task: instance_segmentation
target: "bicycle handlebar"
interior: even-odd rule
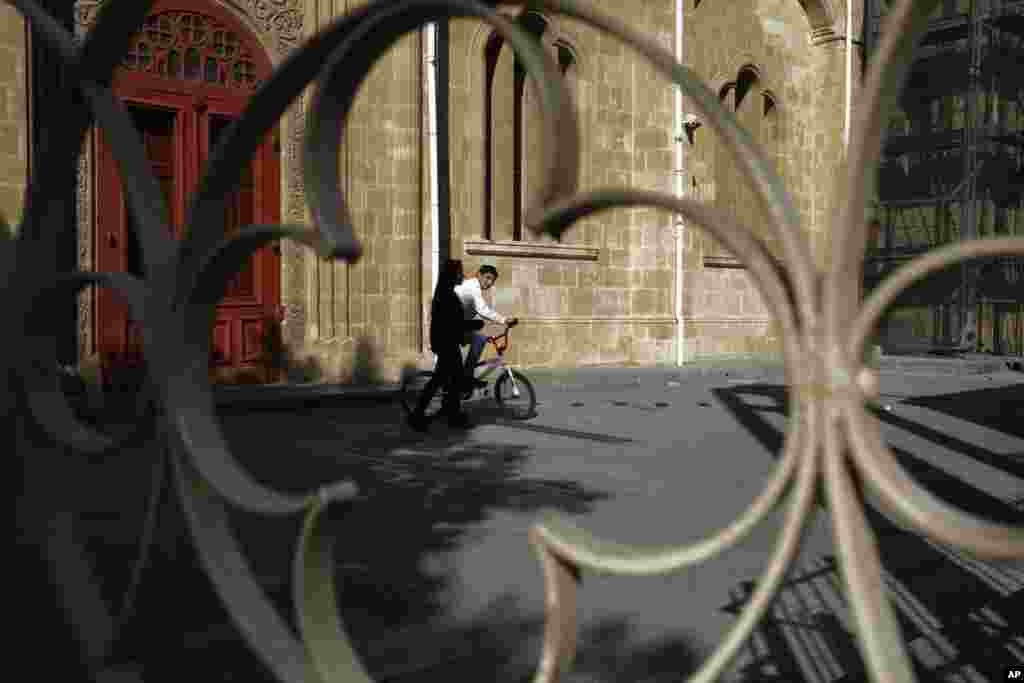
[[[516,326],[519,322],[517,318],[512,318],[507,321],[505,325],[505,331],[501,334],[487,337],[487,343],[494,345],[496,350],[500,353],[502,353],[508,348],[508,342],[509,332],[512,327]],[[505,343],[499,345],[498,341],[505,339]]]

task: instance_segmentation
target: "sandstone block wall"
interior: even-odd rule
[[[685,42],[686,61],[721,98],[725,106],[736,113],[781,177],[798,211],[819,267],[825,267],[827,236],[842,197],[835,197],[835,179],[842,173],[844,159],[843,132],[845,93],[845,45],[834,36],[815,45],[809,30],[808,14],[796,3],[785,0],[760,0],[750,3],[687,3]],[[688,355],[697,356],[778,352],[780,348],[774,324],[751,282],[724,249],[697,227],[687,259],[683,302],[687,324]],[[764,210],[740,172],[735,161],[708,126],[699,127],[689,148],[688,183],[696,197],[711,202],[762,237],[769,237]],[[779,256],[778,244],[769,238],[770,248]]]
[[[308,306],[305,352],[319,358],[326,380],[349,375],[360,340],[369,345],[384,368],[394,369],[419,353],[421,235],[423,226],[421,163],[422,44],[418,33],[402,40],[372,69],[360,91],[346,129],[340,161],[344,193],[351,209],[354,226],[365,252],[356,264],[320,261],[307,251]],[[317,32],[336,17],[362,4],[364,0],[309,0],[306,21],[310,34]]]
[[[452,112],[453,178],[453,252],[464,256],[469,271],[486,261],[503,272],[496,297],[501,311],[519,314],[536,332],[521,331],[517,359],[526,364],[652,363],[674,361],[675,256],[672,218],[656,211],[613,211],[576,226],[563,241],[596,250],[592,262],[565,263],[538,248],[532,256],[506,255],[501,249],[478,245],[488,211],[502,215],[492,221],[491,241],[497,244],[510,240],[506,217],[509,210],[511,181],[500,175],[489,207],[484,193],[485,123],[483,63],[487,32],[474,23],[458,23],[452,28]],[[788,0],[761,0],[753,3],[685,3],[684,59],[736,114],[783,177],[811,241],[818,264],[824,266],[827,225],[842,200],[834,195],[834,179],[843,171],[844,44],[822,26],[822,3],[799,4]],[[548,18],[547,37],[570,44],[576,60],[567,75],[579,111],[583,141],[581,187],[624,186],[673,192],[673,87],[618,41],[561,18]],[[777,331],[755,288],[733,258],[696,226],[685,226],[682,311],[685,357],[777,352]],[[706,125],[684,144],[682,176],[689,196],[709,201],[765,236],[764,212],[727,151]],[[674,3],[669,0],[642,3],[608,0],[599,4],[671,50],[673,43]],[[495,166],[511,166],[509,146],[500,146],[510,127],[506,111],[494,114]],[[497,108],[511,107],[499,60],[492,98]],[[522,164],[527,171],[539,161],[529,150]],[[819,28],[814,45],[811,24]]]
[[[26,98],[26,52],[25,27],[21,16],[10,5],[2,4],[0,8],[0,213],[8,224],[14,224],[19,220],[23,204],[23,194],[26,184],[28,164],[28,151],[27,146],[28,132]]]
[[[523,232],[522,240],[537,247],[531,255],[506,255],[485,245],[484,224],[487,210],[497,212],[491,241],[500,247],[513,237],[502,216],[511,210],[510,147],[502,142],[509,129],[506,113],[495,111],[495,174],[493,207],[486,206],[484,186],[485,124],[484,49],[489,32],[478,23],[465,21],[452,23],[451,141],[452,145],[453,254],[462,256],[469,273],[485,262],[496,266],[501,274],[493,304],[505,315],[517,315],[526,323],[514,333],[513,361],[539,366],[617,363],[667,363],[673,358],[673,272],[674,246],[671,217],[661,212],[637,210],[610,211],[577,225],[563,238],[563,244],[590,250],[585,258],[571,261],[543,248],[548,241]],[[573,64],[565,73],[579,113],[583,146],[581,189],[622,185],[670,191],[672,175],[672,88],[617,40],[561,17],[548,17],[544,40],[569,47]],[[673,19],[671,0],[639,3],[617,0],[600,3],[601,9],[626,20],[671,50]],[[523,183],[529,189],[535,186],[541,151],[536,144],[525,149]],[[495,108],[511,106],[502,71],[501,57],[495,81]],[[534,128],[526,115],[527,142]],[[524,204],[531,206],[528,192]]]
[[[510,217],[518,200],[529,208],[538,184],[537,106],[527,88],[523,101],[522,197],[516,198],[508,171],[494,176],[490,204],[485,199],[484,51],[489,32],[479,21],[454,21],[450,32],[451,256],[463,258],[468,273],[489,262],[502,271],[494,303],[501,312],[521,317],[525,324],[514,333],[513,361],[529,365],[674,362],[676,355],[676,219],[659,211],[637,209],[607,212],[576,225],[558,245],[515,230]],[[347,374],[360,348],[372,348],[389,373],[410,359],[424,361],[423,330],[429,303],[431,245],[421,36],[416,33],[399,42],[367,77],[348,125],[340,160],[343,184],[365,252],[358,264],[325,263],[298,247],[283,244],[282,302],[288,310],[285,324],[290,351],[317,361],[327,379]],[[842,198],[832,199],[832,179],[841,171],[844,86],[842,42],[811,43],[811,27],[822,25],[822,1],[759,0],[750,3],[686,2],[685,61],[716,90],[736,81],[744,67],[754,67],[753,97],[771,96],[771,117],[759,107],[736,108],[740,121],[754,132],[785,179],[822,263],[828,224]],[[675,137],[673,87],[618,40],[561,17],[546,17],[545,41],[562,66],[579,112],[583,147],[581,189],[616,185],[673,192]],[[776,328],[745,275],[714,242],[694,226],[683,226],[681,310],[686,357],[765,352],[777,349]],[[0,109],[0,210],[16,217],[24,184],[26,157],[24,30],[13,10],[3,6],[0,13]],[[682,178],[689,194],[730,208],[736,217],[757,226],[764,221],[752,193],[738,182],[735,166],[705,125],[683,147]],[[674,42],[674,0],[601,0],[599,6],[671,50]],[[282,123],[282,220],[302,221],[305,180],[300,177],[301,106]],[[302,17],[301,33],[307,36],[366,0],[290,0]],[[508,113],[511,82],[504,58],[497,77],[495,165],[511,168]],[[280,24],[249,17],[269,45],[292,41]],[[492,212],[491,235],[483,234],[487,212]]]

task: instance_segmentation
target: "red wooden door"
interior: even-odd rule
[[[180,238],[187,200],[194,189],[219,135],[240,115],[257,81],[269,68],[242,39],[241,28],[231,24],[231,18],[206,3],[181,0],[159,0],[114,81],[114,90],[129,110],[141,134],[152,169],[163,191],[174,236]],[[267,322],[278,316],[280,296],[280,262],[275,248],[262,248],[232,280],[217,308],[211,363],[216,371],[228,373],[260,364]],[[145,278],[141,256],[124,199],[120,174],[101,133],[97,133],[95,253],[97,271],[128,271]],[[229,235],[248,223],[279,223],[279,164],[275,133],[261,144],[234,191],[225,199],[223,224],[213,227]],[[94,339],[106,365],[132,363],[141,351],[141,337],[124,304],[110,291],[97,292]],[[196,6],[208,13],[199,15]]]
[[[220,305],[213,333],[214,367],[246,367],[259,364],[263,353],[263,338],[269,320],[277,315],[279,307],[279,284],[280,272],[279,257],[273,248],[265,247],[230,280]],[[232,236],[242,226],[258,223],[279,223],[277,156],[272,141],[266,141],[258,150],[254,161],[243,170],[241,181],[224,203],[224,218],[222,226],[225,236]],[[213,103],[196,117],[200,141],[198,147],[204,165],[218,138],[240,114],[245,101],[224,99]]]
[[[183,167],[187,159],[184,148],[189,133],[188,98],[165,96],[156,101],[138,100],[126,103],[134,121],[142,136],[147,158],[162,189],[169,212],[168,219],[176,234],[180,229],[184,207],[184,188],[187,176]],[[97,148],[97,198],[94,240],[95,265],[97,270],[109,272],[128,272],[144,278],[145,274],[139,245],[125,201],[120,174],[108,147],[99,134]],[[140,333],[137,325],[128,315],[127,306],[111,290],[99,289],[96,294],[95,341],[106,366],[134,363],[142,350]]]

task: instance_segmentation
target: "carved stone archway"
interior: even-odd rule
[[[227,10],[246,26],[264,49],[275,67],[301,42],[303,25],[302,0],[200,0],[197,5],[207,3]],[[280,124],[281,139],[282,223],[300,223],[305,221],[304,186],[301,171],[301,145],[304,128],[304,105],[301,97],[293,105]],[[305,331],[306,311],[305,257],[301,248],[286,240],[281,246],[281,302],[285,312],[284,331],[287,343],[302,343]],[[94,152],[90,135],[80,156],[77,195],[78,234],[78,263],[81,270],[92,270],[94,262],[93,235],[94,171]],[[78,320],[80,358],[89,355],[94,347],[92,330],[93,300],[90,295],[80,298]],[[75,0],[75,39],[82,40],[94,24],[99,10],[108,0]]]

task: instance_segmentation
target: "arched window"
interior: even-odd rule
[[[251,91],[258,86],[254,56],[236,31],[220,22],[217,18],[197,11],[171,10],[148,16],[141,30],[132,37],[128,52],[122,62],[122,67],[130,71],[195,82],[200,82]]]
[[[774,95],[760,88],[761,79],[755,66],[745,66],[739,70],[735,80],[724,84],[719,91],[719,97],[725,107],[735,114],[739,122],[750,134],[777,172],[781,172],[781,130],[777,103]],[[754,190],[738,168],[728,148],[717,139],[712,141],[713,133],[704,137],[707,156],[713,167],[715,192],[714,197],[715,204],[730,215],[738,223],[749,226],[757,233],[764,235],[763,229],[765,221],[760,203]],[[708,237],[705,243],[705,262],[709,264],[735,265],[735,260],[714,238]]]
[[[483,237],[488,240],[508,240],[519,241],[523,239],[523,215],[536,194],[541,174],[535,171],[535,165],[540,162],[540,149],[532,143],[541,135],[541,114],[534,89],[527,86],[527,73],[516,55],[499,34],[493,33],[487,41],[484,52],[484,214]],[[547,19],[537,12],[529,11],[517,17],[517,23],[542,44],[556,62],[571,88],[576,76],[576,59],[574,50],[565,39],[552,36]]]

